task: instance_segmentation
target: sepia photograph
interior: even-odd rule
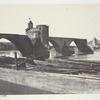
[[[100,4],[0,4],[0,95],[53,95],[58,94],[56,95],[63,94],[100,94]]]

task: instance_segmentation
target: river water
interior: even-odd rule
[[[96,61],[100,61],[100,50],[96,50],[95,49],[94,54],[90,54],[82,55],[73,55],[68,58],[74,59],[81,60],[87,60]]]
[[[94,54],[80,55],[75,55],[75,54],[69,57],[69,59],[83,60],[89,60],[96,61],[100,61],[100,49],[95,51],[94,50]],[[16,50],[10,50],[8,51],[0,51],[0,56],[13,57],[15,57],[14,53],[17,52],[17,56],[18,58],[23,56],[21,55],[20,51]],[[50,59],[54,58],[56,56],[56,52],[54,51],[53,50],[51,56],[50,54]]]
[[[73,54],[72,56],[68,57],[69,59],[82,60],[87,60],[96,61],[100,61],[100,49],[96,50],[95,50],[93,54],[89,54],[81,55]],[[53,50],[52,50],[50,55],[50,59],[54,58],[56,56],[56,52]]]
[[[15,55],[15,51],[17,54],[18,59],[20,57],[22,57],[22,53],[21,55],[20,51],[16,50],[3,50],[5,51],[0,51],[0,56],[11,57],[13,57],[14,59]]]

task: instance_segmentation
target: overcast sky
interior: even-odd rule
[[[32,20],[34,24],[34,26],[40,24],[44,24],[49,25],[49,34],[50,36],[65,37],[81,38],[85,38],[89,40],[93,38],[94,37],[96,37],[100,39],[100,5],[80,5],[82,4],[76,5],[77,4],[71,5],[67,5],[69,4],[63,5],[58,5],[54,4],[50,5],[38,5],[34,4],[36,5],[0,5],[0,33],[4,33],[21,34],[25,34],[25,29],[27,26],[29,16]]]

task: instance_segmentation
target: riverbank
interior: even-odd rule
[[[2,88],[0,88],[0,94],[4,94],[2,93],[8,94],[20,94],[20,92],[17,91],[21,91],[21,95],[22,94],[26,93],[29,94],[58,94],[62,94],[85,93],[100,93],[100,78],[98,77],[86,75],[74,75],[51,73],[42,72],[32,71],[27,71],[27,72],[22,70],[18,71],[12,69],[8,69],[0,68],[0,80],[4,82],[4,84],[0,84]],[[29,89],[24,89],[28,87],[31,88],[31,92],[30,93]],[[21,88],[17,88],[18,86],[16,85],[22,86]],[[6,93],[6,89],[4,89],[8,86],[7,90],[8,90]],[[8,82],[12,83],[9,86]],[[14,93],[11,91],[14,90]],[[2,87],[5,86],[6,83],[6,87]],[[38,90],[39,92],[36,91]],[[33,91],[35,92],[32,92]],[[44,91],[46,92],[43,92]]]
[[[71,73],[69,74],[68,72],[72,72],[76,70],[74,69],[68,69],[68,67],[72,67],[70,66],[72,65],[68,66],[67,64],[63,63],[63,66],[60,66],[56,61],[55,63],[46,61],[41,61],[35,60],[36,64],[37,65],[33,65],[27,64],[27,68],[25,69],[15,70],[17,69],[11,68],[0,68],[0,78],[1,82],[0,87],[0,94],[36,94],[68,94],[91,93],[100,93],[100,73],[96,74],[81,73],[75,74],[77,73],[71,74]],[[74,67],[76,66],[74,65],[72,66]],[[67,68],[63,68],[66,67],[67,67]],[[19,87],[21,88],[16,88]],[[10,82],[10,86],[9,84]],[[23,87],[20,87],[21,86]]]
[[[65,59],[55,59],[51,60],[49,59],[45,61],[35,60],[33,61],[36,63],[32,63],[28,61],[24,58],[18,58],[17,61],[18,68],[16,67],[16,63],[14,58],[10,57],[0,57],[0,67],[5,68],[15,69],[18,70],[16,69],[21,70],[19,69],[24,70],[29,71],[27,70],[39,71],[51,73],[69,74],[79,74],[84,73],[88,73],[92,74],[90,73],[96,74],[100,73],[100,62],[96,61],[98,62],[94,61],[81,60]],[[35,66],[37,67],[32,67]]]

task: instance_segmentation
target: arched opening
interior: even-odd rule
[[[21,53],[17,48],[10,40],[3,38],[1,38],[0,41],[0,56],[6,57],[10,57],[14,58],[15,57],[14,53],[16,52],[17,53],[17,57],[20,58],[22,57],[22,54]]]
[[[71,48],[73,52],[74,50],[74,54],[77,55],[79,51],[77,45],[74,41],[72,41],[69,46],[70,46],[70,50]]]
[[[52,59],[60,55],[61,57],[61,54],[59,52],[59,48],[56,42],[54,41],[49,41],[49,50],[50,54],[49,59]]]
[[[49,43],[49,52],[50,54],[49,59],[54,59],[52,58],[56,57],[56,51],[53,44],[50,42]]]

